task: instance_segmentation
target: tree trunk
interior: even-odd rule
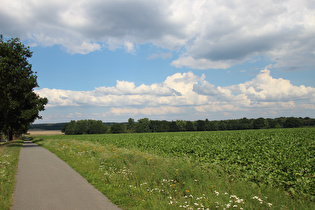
[[[10,141],[14,140],[13,139],[13,132],[11,128],[8,133],[9,142]]]

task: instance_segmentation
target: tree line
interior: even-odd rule
[[[248,119],[244,117],[241,119],[223,120],[217,121],[202,120],[192,121],[178,120],[174,121],[158,120],[151,120],[147,118],[139,119],[137,122],[130,117],[127,123],[120,123],[106,124],[99,120],[83,120],[73,121],[63,126],[62,131],[67,135],[90,134],[119,133],[139,133],[162,132],[173,132],[196,131],[207,131],[230,130],[260,129],[281,128],[292,128],[306,126],[315,126],[315,119],[307,117],[303,118],[289,117],[282,117],[273,119],[267,118]]]

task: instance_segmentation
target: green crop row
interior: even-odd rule
[[[58,136],[58,138],[72,139],[96,142],[106,145],[110,144],[114,145],[118,148],[128,148],[151,153],[167,157],[171,156],[188,158],[192,161],[199,162],[203,167],[207,167],[215,165],[220,167],[224,174],[228,174],[231,180],[239,179],[249,181],[261,186],[267,186],[285,189],[291,196],[301,196],[314,201],[315,195],[315,175],[314,171],[315,161],[315,128],[299,128],[295,129],[250,130],[242,131],[190,132],[174,133],[158,133],[105,135]]]

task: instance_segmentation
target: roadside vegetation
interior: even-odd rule
[[[16,176],[19,157],[20,150],[23,144],[23,140],[15,140],[4,143],[0,143],[0,210],[6,210],[10,209],[13,203],[13,195],[15,187],[15,176]]]
[[[50,150],[65,161],[116,204],[125,209],[224,209],[228,208],[241,209],[314,209],[314,188],[314,168],[315,128],[297,128],[293,129],[282,129],[231,131],[163,133],[125,134],[111,135],[107,134],[95,135],[78,135],[38,136],[32,140]]]

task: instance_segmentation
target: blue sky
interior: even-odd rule
[[[268,0],[262,2],[245,0],[235,2],[227,1],[183,0],[109,0],[103,1],[91,0],[71,1],[1,0],[0,17],[0,33],[7,37],[18,37],[34,52],[30,62],[37,73],[39,87],[34,92],[50,100],[45,111],[41,113],[44,119],[35,121],[41,123],[67,122],[71,120],[94,119],[113,122],[126,122],[130,117],[136,120],[146,117],[150,119],[183,120],[194,120],[203,119],[216,120],[225,119],[291,116],[302,117],[315,117],[315,1],[299,0],[278,1]]]

